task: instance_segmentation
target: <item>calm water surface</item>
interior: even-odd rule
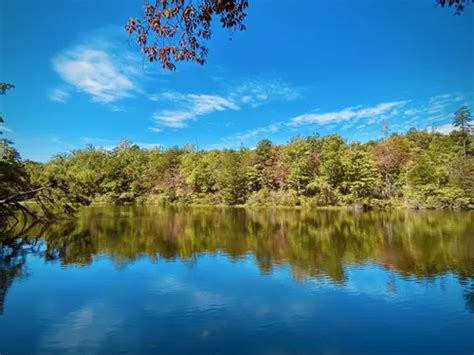
[[[181,209],[141,208],[129,206],[84,209],[77,220],[45,226],[36,225],[24,231],[19,225],[0,239],[0,354],[128,353],[257,354],[379,354],[383,353],[470,354],[474,353],[474,214],[470,212],[390,212],[356,213],[339,211],[255,210],[207,208]]]

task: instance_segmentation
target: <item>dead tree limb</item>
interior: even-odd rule
[[[51,211],[47,204],[54,205],[55,203],[54,199],[47,194],[51,192],[52,186],[45,186],[24,192],[20,192],[6,198],[0,200],[0,212],[6,215],[12,215],[16,212],[21,212],[24,218],[30,217],[34,219],[51,220],[58,218],[58,216]],[[40,207],[42,214],[33,211],[21,202],[34,201]]]

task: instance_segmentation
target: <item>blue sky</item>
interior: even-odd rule
[[[412,126],[420,129],[433,127],[443,132],[449,132],[453,111],[462,104],[474,107],[474,6],[468,7],[462,16],[454,16],[452,10],[435,8],[431,0],[338,1],[252,0],[248,9],[247,32],[233,34],[215,27],[213,38],[209,43],[208,63],[204,66],[191,63],[180,64],[176,72],[164,71],[158,64],[147,64],[122,28],[129,16],[139,15],[142,0],[95,1],[63,0],[1,0],[0,5],[0,80],[14,83],[17,88],[0,98],[0,110],[7,121],[2,128],[7,138],[11,139],[24,158],[45,161],[55,154],[82,147],[88,144],[109,148],[125,137],[144,147],[194,144],[203,149],[220,148],[253,147],[263,137],[282,144],[295,135],[339,133],[349,140],[363,141],[380,137],[382,121],[387,119],[391,132],[403,132]]]

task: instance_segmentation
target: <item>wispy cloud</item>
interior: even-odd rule
[[[222,94],[189,94],[172,91],[165,92],[148,96],[151,101],[166,103],[175,108],[168,108],[157,111],[152,115],[152,119],[160,126],[175,128],[179,128],[186,127],[188,121],[195,120],[197,117],[206,115],[217,111],[238,110],[247,107],[257,107],[264,103],[273,100],[292,100],[301,97],[300,90],[293,87],[283,81],[274,79],[273,80],[254,79],[250,80],[244,80],[234,84],[231,89],[227,88]],[[149,127],[150,131],[158,132],[162,130],[158,127]]]
[[[448,122],[452,119],[454,111],[460,106],[465,104],[467,105],[472,104],[472,95],[468,94],[467,96],[457,93],[443,93],[445,94],[436,95],[420,102],[410,102],[408,106],[405,110],[401,111],[398,117],[398,122],[394,125],[392,127],[402,130],[404,130],[414,126],[420,129],[427,128]],[[443,124],[444,130],[450,129],[448,124]]]
[[[346,108],[340,111],[319,113],[319,112],[306,114],[294,117],[285,122],[278,122],[265,126],[255,128],[245,132],[222,138],[219,143],[214,147],[224,147],[228,148],[235,147],[242,143],[252,140],[261,135],[275,133],[285,128],[289,128],[296,129],[301,126],[312,124],[324,125],[327,128],[332,129],[336,128],[338,123],[343,122],[347,123],[339,127],[339,130],[346,130],[354,126],[359,119],[367,118],[366,124],[370,124],[370,119],[375,121],[381,118],[397,114],[399,108],[405,105],[409,101],[395,101],[382,103],[369,107],[364,107],[360,106]],[[365,128],[365,124],[360,124],[357,129]]]
[[[221,96],[214,95],[194,94],[185,94],[170,92],[166,92],[151,99],[155,101],[162,99],[163,100],[172,101],[178,104],[179,108],[175,110],[163,110],[153,113],[152,119],[163,126],[174,128],[179,128],[187,126],[187,121],[196,119],[197,117],[209,114],[216,111],[237,110],[240,108],[233,100],[225,98]],[[160,128],[150,127],[150,130],[156,131]]]
[[[281,80],[277,79],[266,80],[259,78],[255,78],[236,83],[231,90],[230,95],[235,101],[250,105],[253,107],[257,107],[266,102],[273,100],[281,100],[290,101],[302,97],[300,88],[296,88]]]
[[[149,130],[153,132],[158,133],[163,131],[164,130],[158,127],[148,127]]]
[[[84,136],[79,139],[85,144],[90,144],[94,146],[102,148],[106,150],[113,150],[117,146],[120,141],[116,139],[105,138],[99,137],[90,137]],[[131,142],[129,143],[134,144],[144,149],[150,149],[164,146],[160,143],[152,142]]]
[[[448,94],[443,94],[434,96],[429,99],[427,104],[420,112],[425,112],[431,114],[436,114],[445,113],[447,108],[454,104],[459,103],[465,100],[465,97],[462,95],[450,93]]]
[[[374,117],[382,115],[394,114],[394,109],[405,105],[408,101],[396,101],[394,102],[385,102],[372,107],[361,108],[361,106],[353,107],[349,107],[339,111],[320,113],[310,113],[297,116],[290,119],[289,125],[297,126],[300,125],[314,124],[325,125],[331,123],[338,123],[344,121],[355,120]]]
[[[384,102],[366,107],[360,105],[345,108],[339,111],[322,112],[318,110],[291,118],[289,120],[251,129],[245,132],[223,137],[212,147],[231,148],[250,142],[255,143],[257,137],[272,134],[285,129],[290,129],[298,133],[308,125],[318,125],[323,132],[346,132],[353,129],[358,134],[374,132],[370,125],[378,124],[387,118],[391,132],[403,131],[415,126],[419,129],[440,126],[435,130],[446,135],[453,130],[452,125],[445,122],[452,119],[452,112],[460,105],[469,103],[465,96],[457,94],[441,94],[420,101],[406,100]]]
[[[51,144],[57,147],[61,150],[69,150],[74,149],[77,147],[69,141],[66,141],[56,136],[52,136],[49,138],[50,144]]]
[[[251,130],[242,134],[239,134],[235,136],[235,140],[242,142],[246,141],[263,133],[275,133],[279,131],[283,124],[283,123],[279,122],[277,123],[273,123],[267,126],[254,129]]]
[[[150,149],[159,148],[163,146],[162,144],[158,143],[153,143],[137,142],[138,143],[133,143],[139,146],[140,148],[149,150]]]
[[[49,94],[49,99],[53,101],[62,103],[66,102],[69,97],[70,97],[70,93],[66,90],[60,88],[56,88],[52,90],[51,90]]]
[[[259,136],[273,134],[279,131],[287,125],[285,122],[275,122],[266,126],[254,128],[245,132],[239,133],[221,138],[219,142],[208,147],[210,149],[223,149],[238,148],[241,144],[245,144],[249,141],[254,141]]]
[[[53,68],[65,82],[71,85],[79,91],[87,93],[91,96],[93,101],[103,103],[110,103],[126,97],[130,97],[137,88],[131,77],[121,65],[113,60],[112,56],[106,51],[85,46],[77,46],[57,56],[53,60]]]
[[[104,104],[111,108],[118,107],[110,104],[125,98],[132,97],[141,92],[141,83],[145,78],[141,63],[142,58],[138,52],[124,45],[125,37],[122,29],[113,26],[109,26],[85,34],[80,41],[65,49],[52,58],[52,68],[64,82],[50,93],[50,98],[55,101],[62,102],[75,91],[89,95],[93,102]]]
[[[6,126],[2,125],[0,125],[0,132],[12,132],[12,130]]]

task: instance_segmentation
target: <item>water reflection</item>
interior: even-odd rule
[[[0,306],[9,287],[8,304],[0,318],[0,331],[9,333],[7,349],[18,350],[18,340],[26,334],[38,340],[25,345],[24,352],[90,352],[94,351],[179,352],[213,353],[223,349],[239,351],[228,346],[248,342],[250,353],[314,353],[329,351],[349,352],[354,348],[364,353],[367,334],[379,333],[373,353],[380,353],[391,339],[412,350],[434,339],[429,348],[436,353],[471,349],[468,335],[472,330],[472,313],[474,309],[474,225],[472,212],[426,211],[406,211],[355,213],[345,211],[253,210],[218,208],[167,209],[128,206],[124,207],[101,207],[84,209],[76,220],[47,225],[19,226],[1,238],[0,259]],[[432,336],[441,332],[435,327],[441,321],[448,329],[443,338]],[[27,269],[31,276],[28,282],[12,285],[13,281],[26,274]],[[33,313],[18,314],[30,304]]]
[[[286,263],[291,267],[294,278],[299,280],[320,275],[329,277],[335,282],[343,283],[346,277],[344,270],[346,265],[374,262],[404,275],[412,275],[416,277],[431,277],[450,271],[464,278],[473,276],[474,238],[472,233],[474,229],[473,214],[469,212],[426,211],[422,212],[405,211],[361,213],[357,214],[347,211],[256,210],[206,208],[178,209],[146,208],[134,206],[85,209],[76,221],[67,221],[46,226],[38,224],[22,235],[31,242],[39,237],[46,242],[44,254],[45,259],[58,259],[64,264],[90,265],[95,255],[108,254],[116,263],[121,265],[146,255],[151,258],[180,259],[193,260],[194,255],[204,253],[214,254],[220,252],[232,258],[240,258],[250,253],[254,255],[261,271],[270,273],[274,266]]]

